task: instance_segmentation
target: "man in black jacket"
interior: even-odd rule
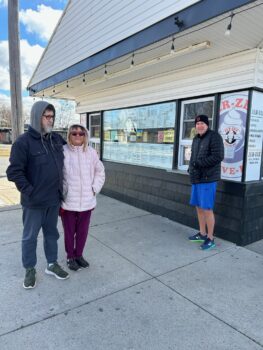
[[[209,118],[205,115],[200,115],[195,118],[196,135],[193,140],[192,146],[192,150],[189,168],[189,172],[192,185],[192,190],[190,204],[196,206],[200,232],[190,237],[189,240],[193,242],[202,242],[201,249],[205,250],[210,249],[215,247],[214,236],[213,237],[215,221],[213,209],[215,198],[217,182],[220,178],[221,170],[221,162],[224,158],[224,147],[222,137],[216,132],[209,129]]]
[[[52,132],[55,118],[55,109],[53,105],[43,101],[38,101],[32,106],[31,115],[31,125],[28,130],[16,140],[11,149],[10,164],[7,170],[7,174],[8,180],[14,182],[17,188],[21,193],[21,200],[23,215],[22,262],[26,272],[23,286],[27,289],[36,287],[36,273],[35,266],[37,261],[36,252],[38,235],[41,228],[43,232],[44,249],[47,263],[46,273],[54,276],[59,279],[65,279],[69,277],[68,273],[61,268],[57,262],[57,257],[58,247],[57,242],[59,235],[57,228],[58,213],[62,196],[63,172],[63,145],[65,142],[60,135]]]

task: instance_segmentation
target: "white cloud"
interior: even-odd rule
[[[39,45],[31,45],[25,40],[21,40],[20,43],[21,68],[22,89],[25,89],[42,54],[44,48]],[[10,90],[9,75],[9,64],[8,41],[0,41],[0,89],[6,90]]]
[[[20,43],[21,66],[22,82],[22,88],[24,89],[27,85],[31,77],[36,66],[39,61],[44,49],[44,48],[39,45],[31,45],[26,41],[28,40],[21,40]]]
[[[30,45],[27,40],[21,40],[20,43],[21,67],[22,85],[22,89],[25,89],[42,54],[44,48],[38,45]],[[79,115],[75,115],[75,102],[71,101],[49,99],[44,98],[55,106],[57,113],[56,123],[57,127],[61,127],[66,126],[75,121],[79,122]],[[0,89],[3,90],[9,91],[10,87],[9,78],[9,64],[8,41],[0,41]],[[23,104],[23,110],[26,122],[29,122],[31,108],[34,102],[42,98],[35,98],[28,96],[22,98]],[[0,93],[0,106],[3,105],[10,106],[10,97],[6,94]]]
[[[10,106],[10,97],[4,94],[1,94],[0,92],[0,106],[3,105]]]
[[[4,66],[8,66],[9,62],[8,49],[8,41],[6,40],[2,41],[0,41],[0,63],[2,67],[2,65]]]
[[[34,33],[38,35],[43,41],[48,41],[62,13],[62,10],[53,9],[52,7],[46,6],[43,4],[37,6],[37,12],[31,9],[21,10],[19,14],[20,20],[25,26],[27,31],[30,33]]]
[[[9,72],[8,68],[3,68],[5,67],[0,66],[0,89],[5,90],[9,90],[10,88]]]
[[[7,6],[8,2],[8,0],[0,0],[0,6]]]
[[[8,51],[8,42],[6,41],[0,41],[0,89],[7,90],[9,90],[10,86],[9,81],[9,65],[8,56],[9,58]]]

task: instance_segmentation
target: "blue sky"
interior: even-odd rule
[[[46,46],[51,35],[67,3],[67,0],[37,0],[33,1],[27,0],[19,0],[19,7],[20,31],[21,70],[23,95],[24,96],[23,101],[26,107],[32,105],[32,98],[28,97],[26,87],[40,58],[43,51]],[[8,52],[8,13],[7,0],[0,0],[0,104],[10,104]]]

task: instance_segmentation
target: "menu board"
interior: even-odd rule
[[[263,94],[257,91],[253,91],[251,107],[251,111],[249,125],[249,131],[248,142],[247,155],[246,174],[245,181],[254,181],[260,179],[260,175],[262,156],[263,134]]]

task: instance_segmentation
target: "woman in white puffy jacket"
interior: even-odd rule
[[[104,167],[95,150],[88,145],[88,139],[89,137],[88,130],[81,125],[75,124],[69,127],[67,143],[64,147],[64,200],[61,206],[61,218],[64,230],[65,249],[67,254],[67,264],[70,269],[76,271],[82,268],[87,268],[90,264],[83,258],[83,252],[88,234],[91,213],[96,205],[96,195],[100,192],[105,180],[105,174]]]

